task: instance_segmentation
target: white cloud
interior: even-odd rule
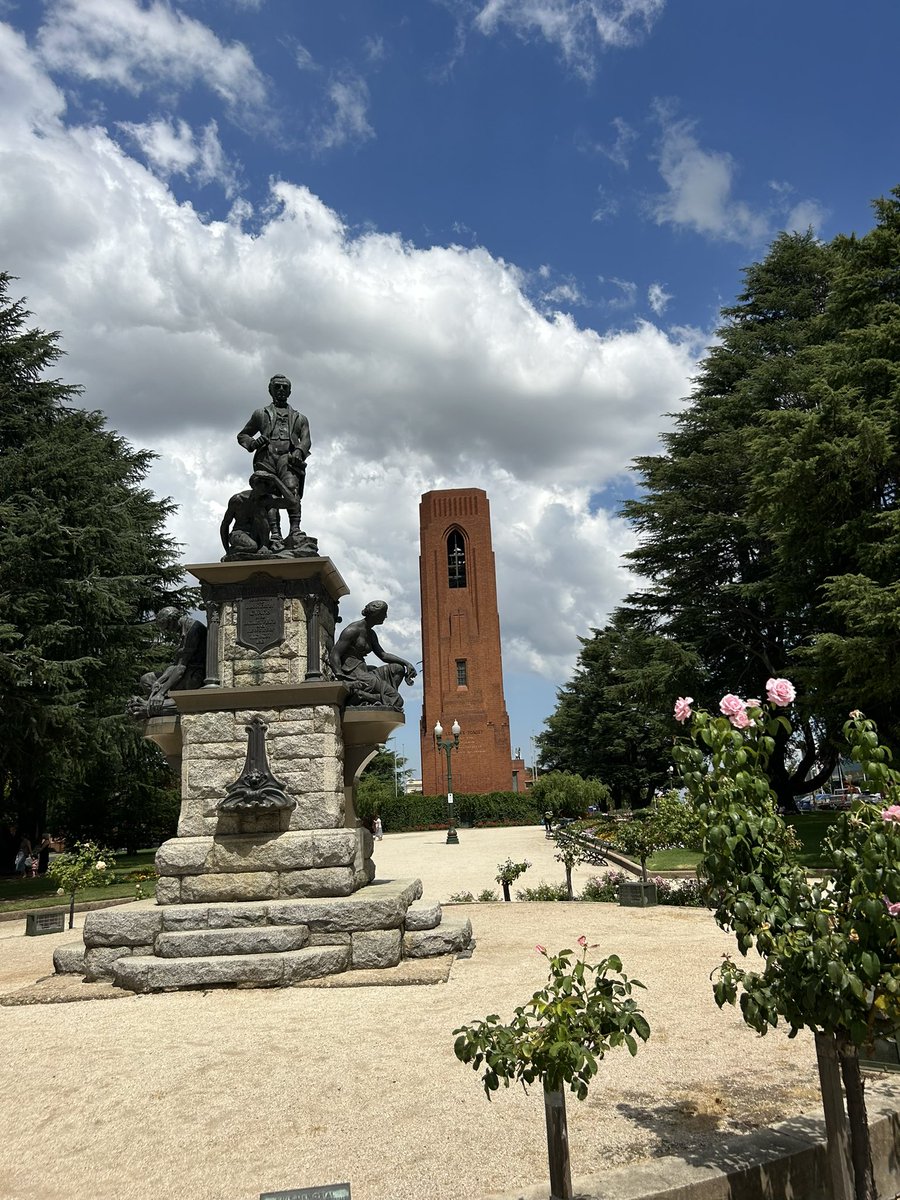
[[[485,0],[475,17],[475,25],[483,34],[494,34],[501,25],[509,26],[521,38],[540,37],[556,47],[568,65],[584,78],[591,78],[595,71],[598,51],[605,47],[627,47],[639,42],[652,28],[665,6],[665,0]]]
[[[657,316],[661,316],[672,299],[672,295],[666,292],[660,283],[654,282],[648,287],[648,302],[652,310]]]
[[[605,301],[605,305],[608,309],[617,310],[626,310],[634,307],[637,299],[637,286],[635,282],[614,277],[598,276],[598,282],[614,285],[618,290],[617,295]]]
[[[667,192],[651,201],[650,210],[657,223],[684,226],[704,235],[727,240],[756,243],[765,239],[770,229],[769,217],[731,195],[736,168],[732,157],[725,152],[702,148],[694,134],[695,124],[689,120],[673,120],[664,110],[659,109],[662,131],[658,159],[660,172],[668,188]]]
[[[151,485],[181,506],[171,525],[190,562],[218,557],[217,528],[227,497],[246,481],[250,461],[234,438],[275,370],[293,379],[295,404],[309,415],[313,439],[303,523],[352,586],[345,613],[378,594],[392,602],[389,646],[415,661],[418,651],[417,503],[420,492],[440,487],[483,486],[492,502],[507,670],[535,670],[559,681],[569,672],[581,634],[601,620],[629,586],[618,554],[631,544],[632,532],[610,512],[590,512],[590,495],[620,475],[634,454],[652,452],[665,417],[688,391],[698,349],[694,335],[677,338],[646,321],[605,337],[558,313],[548,318],[527,298],[524,274],[481,248],[417,247],[390,233],[352,231],[309,189],[287,181],[273,183],[269,211],[255,214],[251,233],[241,226],[250,206],[237,197],[229,221],[206,222],[100,128],[64,125],[61,95],[39,70],[23,39],[0,24],[0,78],[6,118],[0,127],[0,256],[42,326],[63,330],[65,379],[85,384],[85,403],[106,411],[111,424],[136,443],[160,451]],[[196,139],[175,124],[147,141],[172,170],[184,168]],[[535,587],[537,576],[565,584]]]
[[[593,222],[601,222],[617,214],[619,209],[619,203],[617,199],[609,194],[602,186],[598,186],[597,190],[598,194],[598,201],[591,218]]]
[[[165,178],[175,174],[193,179],[200,187],[210,183],[218,183],[228,196],[235,195],[237,184],[235,168],[228,162],[219,140],[216,121],[209,122],[197,137],[185,120],[158,119],[144,124],[120,122],[118,127],[135,141],[154,169]]]
[[[708,149],[701,146],[695,134],[695,122],[688,119],[675,119],[668,105],[657,102],[654,112],[661,128],[658,156],[659,170],[669,190],[653,198],[647,205],[649,215],[658,223],[684,227],[711,238],[758,245],[770,239],[780,229],[805,231],[809,226],[819,229],[826,216],[824,208],[814,198],[792,203],[793,186],[789,182],[769,180],[768,187],[776,195],[772,203],[755,206],[734,197],[733,189],[738,167],[728,152]]]
[[[594,148],[615,164],[627,170],[629,166],[629,151],[631,144],[637,139],[637,133],[623,118],[617,117],[610,122],[615,132],[615,139],[612,144],[596,143]]]
[[[240,43],[224,44],[206,25],[180,12],[164,0],[153,0],[145,8],[134,0],[57,0],[49,6],[37,40],[42,59],[51,70],[125,89],[135,95],[147,90],[184,89],[201,82],[234,109],[259,107],[266,98],[266,85],[248,50]]]
[[[330,111],[322,123],[314,139],[318,149],[332,149],[350,142],[362,142],[374,136],[374,131],[367,119],[369,92],[365,81],[359,76],[348,74],[341,78],[332,80],[328,88]]]
[[[794,205],[790,210],[785,221],[784,228],[789,232],[798,232],[805,233],[810,227],[816,233],[820,232],[827,215],[827,210],[816,200],[803,200]]]

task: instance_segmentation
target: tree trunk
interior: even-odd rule
[[[501,885],[503,890],[503,897],[504,901],[510,902],[511,898],[509,888],[510,887],[509,883],[504,880]]]
[[[545,1080],[544,1089],[545,1113],[547,1137],[550,1180],[550,1200],[572,1200],[573,1194],[571,1176],[564,1092],[560,1090],[549,1090]]]
[[[849,1125],[850,1146],[855,1182],[855,1200],[876,1200],[874,1173],[864,1092],[864,1083],[860,1071],[857,1047],[844,1038],[839,1038],[837,1042],[844,1087]]]
[[[834,1034],[815,1032],[814,1037],[826,1128],[827,1142],[826,1150],[831,1187],[832,1200],[854,1200],[848,1130],[841,1088],[840,1070]]]
[[[69,916],[69,923],[68,927],[71,931],[74,925],[75,901],[75,893],[74,890],[71,894]]]
[[[572,870],[571,866],[566,865],[565,869],[566,874],[567,897],[569,901],[574,901],[574,896],[572,884]]]

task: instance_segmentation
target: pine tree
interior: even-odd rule
[[[23,301],[9,299],[10,275],[0,274],[0,723],[0,779],[7,817],[34,834],[42,834],[53,797],[73,788],[125,727],[121,709],[145,663],[153,636],[146,627],[147,615],[170,599],[180,573],[164,524],[173,507],[141,486],[153,455],[133,448],[115,432],[106,429],[102,415],[75,406],[78,389],[45,376],[61,354],[58,334],[26,327],[29,316]]]

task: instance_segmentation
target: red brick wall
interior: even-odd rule
[[[425,493],[420,502],[420,570],[423,652],[423,703],[421,731],[423,793],[436,795],[446,790],[446,754],[434,748],[433,727],[440,720],[446,738],[455,719],[462,728],[459,749],[452,752],[452,782],[455,793],[510,790],[512,785],[509,721],[503,694],[500,633],[488,498],[482,489],[455,489]],[[455,528],[462,534],[465,547],[466,587],[450,588],[446,539]],[[463,687],[458,682],[458,661],[465,661],[467,681]]]

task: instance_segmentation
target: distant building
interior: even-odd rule
[[[433,729],[439,721],[447,738],[454,720],[462,727],[459,749],[452,755],[452,780],[454,792],[473,793],[513,790],[509,721],[503,690],[499,617],[488,498],[484,490],[472,488],[429,492],[422,496],[420,506],[420,565],[423,655],[423,703],[421,723],[422,783],[424,795],[435,795],[446,790],[446,754],[435,747]],[[518,782],[524,791],[524,773]]]

